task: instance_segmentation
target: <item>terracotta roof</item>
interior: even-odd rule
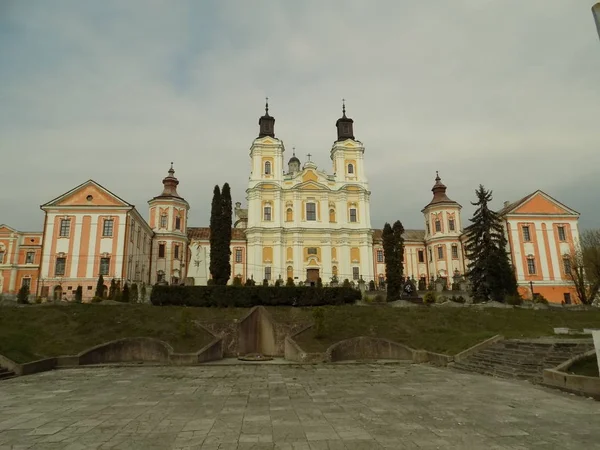
[[[188,227],[188,238],[191,240],[209,240],[210,236],[210,227]],[[244,229],[232,228],[232,240],[246,240]]]
[[[412,229],[410,230],[406,230],[403,234],[403,238],[407,241],[424,241],[425,237],[425,230],[416,230]],[[382,241],[382,229],[374,229],[373,238],[374,241]]]

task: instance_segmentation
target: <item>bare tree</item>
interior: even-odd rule
[[[579,301],[583,304],[591,304],[597,296],[600,289],[600,228],[593,230],[587,230],[581,233],[579,247],[574,250],[568,259],[570,267],[565,267],[565,271],[570,277],[574,285]]]

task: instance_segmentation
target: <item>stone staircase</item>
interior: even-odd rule
[[[2,367],[0,367],[0,381],[4,379],[8,379],[13,377],[17,375],[16,374],[6,368]]]
[[[553,368],[579,354],[584,353],[594,348],[593,341],[589,339],[533,339],[529,340],[500,340],[464,359],[451,364],[452,368],[460,371],[473,372],[498,377],[522,379],[537,383],[542,381],[544,369]]]

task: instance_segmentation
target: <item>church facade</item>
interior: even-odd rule
[[[336,125],[336,138],[330,149],[331,166],[325,171],[309,159],[303,163],[293,153],[288,160],[283,142],[275,135],[275,118],[270,115],[267,104],[264,115],[259,119],[259,132],[249,149],[250,175],[246,191],[247,208],[236,202],[231,245],[232,277],[273,284],[278,280],[308,283],[344,281],[385,283],[385,262],[380,229],[373,229],[370,216],[370,191],[365,163],[365,146],[354,136],[354,121],[346,116],[345,105]],[[148,201],[148,222],[132,205],[91,179],[41,206],[45,216],[42,232],[21,232],[0,224],[0,293],[13,294],[24,284],[38,297],[72,300],[77,286],[82,286],[84,300],[93,297],[99,275],[103,276],[107,285],[113,279],[126,283],[207,284],[210,278],[210,230],[206,227],[189,227],[188,220],[189,204],[177,191],[179,181],[171,164],[161,193]],[[568,257],[578,245],[578,213],[541,191],[536,191],[514,203],[506,202],[500,213],[503,217],[509,245],[508,249],[522,294],[527,298],[535,292],[554,302],[575,302],[575,292],[569,277],[570,265]],[[450,286],[454,278],[464,275],[468,263],[464,251],[464,226],[461,216],[461,205],[450,198],[440,176],[436,175],[432,189],[432,200],[422,209],[423,229],[405,231],[404,275],[426,285],[436,280]]]

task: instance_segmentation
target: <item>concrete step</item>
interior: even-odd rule
[[[3,380],[15,377],[16,375],[14,372],[10,371],[3,371],[5,372],[0,372],[0,380]]]

